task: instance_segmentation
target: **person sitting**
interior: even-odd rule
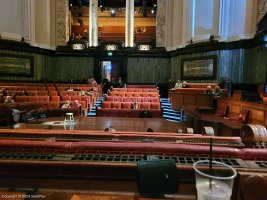
[[[182,83],[181,85],[180,80],[177,80],[177,83],[176,83],[174,88],[182,88]]]
[[[115,79],[113,78],[111,78],[110,85],[109,83],[110,87],[113,87],[113,89],[116,85]]]
[[[136,31],[136,33],[141,33],[142,31],[140,27],[138,27]]]
[[[40,114],[44,113],[44,109],[43,108],[39,108],[37,109],[31,110],[27,112],[21,114],[21,121],[25,123],[26,123],[30,120],[36,119],[37,121],[40,117]]]
[[[69,100],[67,100],[62,106],[61,108],[71,108],[71,105]]]
[[[150,111],[149,112],[147,108],[144,108],[142,112],[140,114],[140,118],[152,118],[152,113]]]
[[[147,131],[148,132],[154,132],[152,128],[148,128]]]
[[[74,77],[71,77],[69,81],[69,83],[74,83],[75,81],[74,82]]]
[[[96,85],[97,85],[97,83],[95,79],[93,77],[91,80],[91,84]]]
[[[121,78],[120,76],[119,79],[116,85],[117,85],[118,88],[123,88],[124,84],[124,83]]]
[[[8,93],[6,89],[4,88],[3,87],[0,91],[0,95],[4,96],[8,96]]]
[[[108,92],[109,86],[109,82],[107,78],[105,78],[104,80],[103,78],[102,86],[103,84],[103,88],[101,89],[103,89],[103,93],[106,94]]]
[[[107,127],[104,129],[104,132],[116,132],[116,129],[111,126]]]
[[[145,26],[144,27],[142,31],[142,33],[148,32],[147,31],[147,30]]]
[[[219,86],[216,86],[214,91],[213,92],[213,97],[216,99],[223,96],[223,93]]]
[[[186,82],[187,81],[183,81],[182,88],[188,88],[188,86]]]
[[[14,100],[12,100],[10,96],[7,96],[6,100],[3,102],[6,104],[11,103],[15,103]]]
[[[207,89],[204,93],[204,94],[208,95],[212,95],[213,93],[213,92],[210,85],[209,86],[208,84]]]
[[[74,108],[81,107],[81,104],[77,101],[79,100],[75,100],[73,104],[71,104],[71,107]]]
[[[132,109],[138,109],[138,105],[136,101],[134,101],[134,103],[132,105]]]

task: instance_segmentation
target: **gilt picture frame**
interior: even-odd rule
[[[0,75],[5,76],[16,76],[29,77],[33,77],[34,73],[34,57],[32,56],[19,55],[5,54],[0,54]]]
[[[214,80],[216,79],[217,65],[217,55],[213,55],[211,56],[196,57],[190,58],[183,58],[181,62],[181,79],[184,80]]]

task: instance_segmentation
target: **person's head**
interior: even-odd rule
[[[119,77],[119,80],[121,80],[121,77]]]
[[[114,81],[114,78],[111,78],[112,81]]]
[[[7,100],[11,100],[11,96],[7,96],[6,98]]]
[[[79,104],[78,100],[75,100],[74,102],[77,106]]]
[[[66,105],[70,105],[70,101],[68,100],[66,100],[65,103]]]
[[[104,132],[115,132],[116,130],[111,126],[107,127],[104,129]]]
[[[177,80],[177,83],[180,83],[180,80]]]
[[[207,90],[211,90],[211,86],[209,84],[207,87]]]
[[[147,131],[148,132],[154,132],[152,128],[148,128]]]
[[[183,81],[184,86],[186,84],[188,83],[185,81]]]
[[[220,89],[219,85],[218,87],[217,85],[215,88],[216,91],[219,91]]]
[[[85,93],[82,89],[81,91],[81,95],[85,95]]]

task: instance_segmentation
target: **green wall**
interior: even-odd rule
[[[250,49],[246,49],[245,51],[244,62],[243,79],[243,83],[265,83],[266,81],[267,60],[267,50],[263,51],[258,47],[256,48]]]
[[[128,58],[127,65],[127,78],[129,83],[167,83],[169,79],[170,69],[170,58]]]
[[[34,58],[34,76],[32,77],[24,77],[8,76],[4,76],[0,74],[0,80],[11,80],[32,81],[38,81],[42,78],[44,74],[45,66],[47,66],[51,65],[52,58],[49,56],[42,55],[35,53],[20,52],[7,50],[0,50],[0,53],[15,55],[20,55],[33,56]]]
[[[51,64],[46,65],[45,72],[45,77],[50,81],[68,81],[73,76],[76,81],[77,79],[81,80],[84,78],[88,79],[91,76],[93,76],[94,62],[94,58],[90,57],[73,57],[69,56],[69,57],[64,56],[60,56],[56,57],[52,57],[52,61]]]
[[[170,78],[172,81],[181,80],[181,62],[182,58],[187,58],[213,55],[217,55],[217,73],[216,80],[190,80],[187,82],[216,82],[221,80],[219,79],[227,75],[235,84],[242,83],[265,83],[266,78],[267,58],[267,51],[263,51],[258,47],[251,49],[244,49],[228,50],[214,51],[202,53],[188,54],[180,55],[169,58],[155,58],[133,57],[127,58],[127,78],[129,83],[167,83]],[[0,80],[29,81],[38,81],[45,76],[50,81],[68,81],[72,75],[75,79],[80,79],[87,78],[94,75],[94,57],[62,56],[55,56],[41,55],[36,53],[32,53],[4,50],[0,50],[0,53],[20,55],[34,56],[34,77],[26,77],[4,76],[0,74]]]
[[[170,77],[172,81],[181,80],[181,62],[182,58],[188,58],[205,56],[212,55],[217,55],[217,73],[216,80],[190,80],[187,82],[215,82],[220,81],[220,79],[226,76],[231,79],[234,84],[245,83],[264,83],[266,79],[267,57],[267,51],[259,51],[259,47],[251,49],[244,49],[226,50],[214,51],[202,53],[189,54],[181,55],[174,57],[170,59],[171,66],[171,70]]]

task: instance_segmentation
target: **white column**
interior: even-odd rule
[[[174,49],[181,47],[182,43],[182,30],[183,22],[183,1],[180,1],[174,0],[174,5],[173,22],[173,47],[175,47]]]
[[[68,12],[69,14],[69,7],[68,0],[57,0],[56,3],[56,45],[66,45],[66,44],[69,39],[69,34],[70,36],[68,25],[69,21],[68,16],[69,18]],[[49,8],[50,10],[50,7]]]
[[[30,42],[33,42],[34,44],[35,40],[35,0],[29,0],[30,2],[29,7],[30,13],[29,11],[30,25]]]
[[[156,46],[159,47],[165,47],[167,45],[165,40],[166,28],[166,10],[167,0],[158,0],[157,3],[157,7],[156,30]]]
[[[174,18],[174,14],[176,11],[174,12],[174,1],[176,0],[168,0],[166,3],[166,32],[165,36],[166,46],[167,51],[175,50],[173,48],[173,40],[174,32],[173,30],[174,22],[176,19]]]
[[[134,43],[134,0],[126,0],[126,10],[125,25],[126,23],[125,30],[125,47],[133,47]]]
[[[90,47],[94,47],[98,46],[98,0],[90,0],[89,15],[89,45]]]

